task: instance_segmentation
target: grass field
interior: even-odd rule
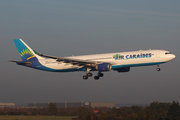
[[[0,116],[0,120],[71,120],[71,118],[77,118],[77,116],[17,116],[19,115],[15,116],[2,116],[4,115]]]

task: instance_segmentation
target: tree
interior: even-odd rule
[[[171,104],[169,103],[153,102],[149,105],[151,106],[148,106],[145,108],[147,116],[147,119],[152,119],[161,120],[165,120],[167,117],[168,109],[170,108]]]
[[[179,120],[180,118],[180,107],[178,102],[173,101],[173,102],[168,111],[168,115],[167,113],[168,117],[168,119],[171,120]]]
[[[77,112],[79,119],[85,120],[88,114],[88,110],[84,107],[80,107],[77,111]]]
[[[56,103],[49,103],[48,106],[48,114],[51,115],[57,115],[58,113],[58,109]]]

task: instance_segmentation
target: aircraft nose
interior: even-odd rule
[[[174,59],[176,57],[173,53],[172,55],[172,59]]]
[[[172,56],[169,56],[172,61],[176,56],[173,54],[170,55]]]
[[[173,54],[168,54],[167,57],[168,61],[169,61],[173,60],[176,56]]]

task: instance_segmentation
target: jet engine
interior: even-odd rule
[[[102,72],[103,71],[110,71],[111,69],[111,65],[108,63],[101,63],[103,64],[99,64],[94,68],[97,70]]]
[[[115,71],[122,72],[129,72],[130,71],[130,67],[122,67],[124,68],[115,69]]]

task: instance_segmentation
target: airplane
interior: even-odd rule
[[[99,78],[104,76],[103,72],[106,72],[112,70],[119,72],[128,72],[130,71],[130,67],[145,66],[153,65],[157,65],[157,71],[160,71],[160,65],[164,63],[168,62],[174,59],[176,56],[169,51],[163,50],[144,50],[125,52],[106,53],[104,54],[85,55],[79,56],[63,57],[59,57],[42,54],[36,51],[31,49],[22,39],[14,39],[14,42],[22,59],[22,61],[7,60],[10,62],[14,62],[18,65],[20,65],[28,67],[46,71],[57,72],[69,72],[80,71],[84,71],[87,73],[83,77],[84,80],[86,80],[93,75],[90,71],[98,71],[97,75],[93,77],[96,80],[100,79]]]

